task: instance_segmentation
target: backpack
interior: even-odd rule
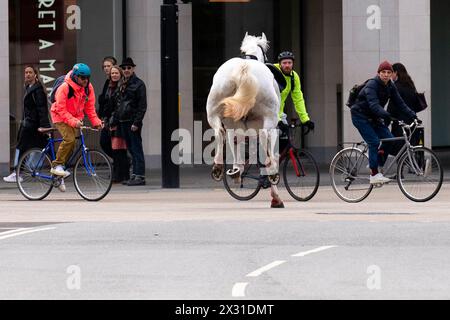
[[[350,108],[355,104],[359,95],[359,94],[361,91],[371,79],[367,79],[363,84],[356,84],[349,92],[349,96],[346,105]]]
[[[52,89],[50,93],[50,97],[49,98],[51,103],[53,104],[56,100],[56,97],[55,99],[57,89],[63,84],[65,79],[65,75],[62,75],[57,78],[54,83]],[[69,99],[74,96],[74,90],[69,84],[69,88],[68,99]]]

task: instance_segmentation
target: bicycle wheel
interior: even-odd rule
[[[30,200],[41,200],[48,196],[53,187],[53,183],[52,174],[50,173],[51,167],[51,161],[49,156],[40,149],[36,148],[27,151],[23,154],[18,163],[16,170],[17,184],[20,191],[24,197]]]
[[[320,181],[320,173],[316,162],[313,156],[305,150],[297,151],[293,150],[292,158],[288,153],[283,166],[283,177],[285,186],[290,195],[296,200],[304,202],[312,199],[316,193],[318,189]]]
[[[225,169],[223,177],[224,186],[227,191],[231,196],[237,200],[242,201],[248,201],[254,198],[258,193],[261,188],[260,179],[260,172],[258,166],[253,164],[246,164],[240,178],[233,179],[233,178],[226,174],[227,170],[234,167],[231,165],[225,165]]]
[[[74,168],[74,184],[77,191],[83,199],[90,201],[98,201],[104,198],[110,190],[112,185],[112,171],[111,164],[107,156],[102,152],[94,150],[89,150],[86,154],[86,163],[84,162],[83,155],[80,156],[77,161]]]
[[[411,150],[411,159],[409,156],[407,151],[401,158],[397,170],[397,179],[400,189],[405,196],[409,199],[416,202],[425,202],[430,200],[435,197],[440,190],[443,182],[443,172],[441,164],[439,160],[433,151],[425,147],[418,147]]]
[[[373,188],[373,187],[370,183],[370,173],[368,157],[358,148],[349,148],[341,151],[335,156],[330,165],[330,176],[333,189],[339,198],[350,203],[357,203],[363,201],[369,195]]]

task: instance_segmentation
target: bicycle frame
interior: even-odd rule
[[[418,127],[417,124],[408,136],[404,125],[403,127],[402,125],[403,137],[389,138],[380,140],[381,143],[386,142],[388,143],[398,141],[404,141],[405,143],[391,162],[388,166],[384,171],[384,174],[390,174],[391,170],[394,166],[403,156],[405,152],[407,153],[409,160],[413,167],[415,174],[419,175],[423,174],[423,173],[412,154],[411,150],[422,146],[411,146],[410,140],[412,136]],[[364,141],[360,143],[354,144],[352,148],[356,148],[359,146],[363,146],[363,150],[361,150],[363,154],[367,154],[368,150],[368,145]],[[352,168],[351,172],[353,172],[360,159],[357,159],[356,163]],[[366,179],[369,180],[369,178]]]
[[[66,164],[66,168],[70,168],[73,166],[72,162],[77,159],[80,152],[81,151],[84,166],[87,172],[91,176],[96,176],[95,171],[92,165],[91,160],[88,153],[89,149],[86,147],[85,142],[83,131],[84,128],[80,128],[80,136],[77,137],[81,142],[75,152],[73,152]],[[41,152],[41,154],[36,166],[33,171],[33,176],[37,176],[46,180],[53,180],[55,176],[49,176],[40,174],[40,172],[36,172],[36,168],[39,168],[43,161],[45,154],[49,154],[52,162],[56,159],[55,148],[55,143],[62,142],[63,140],[62,138],[54,139],[52,133],[49,133],[48,136],[49,136],[47,145]]]

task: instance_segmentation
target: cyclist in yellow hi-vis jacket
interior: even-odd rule
[[[279,69],[282,73],[285,78],[286,82],[286,87],[281,93],[281,100],[279,117],[280,121],[284,112],[285,103],[290,93],[297,113],[302,124],[306,126],[311,130],[313,130],[315,126],[311,120],[307,112],[303,95],[301,88],[300,78],[297,72],[293,70],[295,58],[292,52],[286,51],[279,54],[278,59],[279,64],[275,64],[275,67]]]

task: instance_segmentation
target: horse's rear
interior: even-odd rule
[[[278,164],[274,151],[277,134],[275,130],[278,122],[278,115],[280,107],[280,92],[273,75],[264,63],[268,42],[264,34],[260,37],[249,36],[247,33],[242,43],[241,50],[248,59],[236,58],[232,59],[223,64],[215,74],[207,102],[207,113],[209,125],[214,129],[217,146],[212,176],[217,181],[222,179],[224,164],[223,156],[224,138],[225,129],[234,129],[227,132],[234,161],[232,170],[226,174],[239,176],[243,171],[245,159],[236,157],[237,147],[232,142],[236,141],[238,146],[250,134],[259,136],[261,145],[268,156],[265,163],[267,167],[265,175],[272,175],[278,172]],[[279,197],[277,187],[272,185],[272,207],[283,207],[283,203]],[[271,142],[268,148],[267,142]]]
[[[256,131],[263,129],[269,130],[276,128],[278,120],[279,104],[280,100],[278,86],[275,81],[273,75],[265,65],[255,60],[246,60],[239,58],[235,58],[228,61],[220,67],[215,75],[207,102],[207,109],[208,121],[211,127],[215,130],[218,146],[215,158],[215,164],[219,166],[217,173],[222,169],[223,161],[223,139],[224,129],[240,129],[247,133],[250,128]],[[215,179],[222,179],[219,174]]]

